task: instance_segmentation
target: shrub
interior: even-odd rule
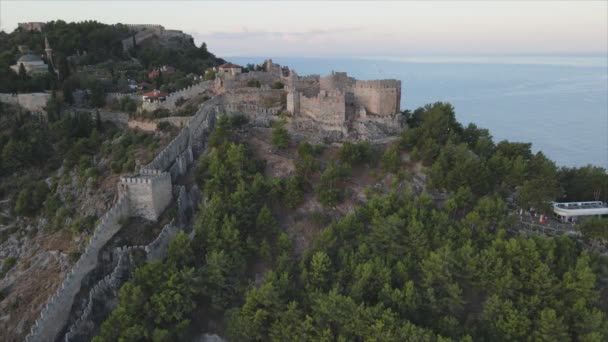
[[[14,257],[9,257],[3,262],[2,267],[0,270],[0,278],[3,278],[10,269],[13,268],[16,263],[17,259]]]
[[[216,75],[215,71],[212,71],[210,70],[206,72],[204,78],[206,80],[214,80],[216,76]]]
[[[299,177],[292,177],[287,180],[284,185],[283,194],[283,199],[285,204],[292,209],[298,206],[302,202],[303,196],[302,183]]]
[[[289,135],[287,131],[284,127],[285,123],[284,121],[277,121],[273,123],[272,138],[272,144],[278,148],[282,149],[287,147],[289,143]]]
[[[331,162],[323,172],[321,176],[320,181],[316,189],[319,202],[325,206],[333,206],[341,202],[344,197],[344,190],[341,181],[348,177],[350,170],[349,165]]]
[[[362,142],[356,143],[345,142],[340,150],[339,155],[340,159],[345,163],[354,164],[369,162],[372,160],[373,154],[372,147],[370,143],[366,141]]]
[[[186,101],[183,97],[178,98],[175,102],[175,106],[178,107],[182,106]]]
[[[398,149],[398,145],[392,145],[386,149],[382,157],[382,165],[385,171],[390,172],[397,173],[400,165],[400,158]]]
[[[249,80],[247,83],[247,87],[253,87],[260,88],[261,86],[261,84],[259,80]]]
[[[155,118],[160,118],[169,117],[171,113],[170,112],[168,109],[162,108],[158,108],[152,112],[152,117]]]
[[[170,130],[172,125],[169,122],[165,121],[161,121],[163,122],[158,122],[157,125],[156,129],[159,131],[166,132]]]

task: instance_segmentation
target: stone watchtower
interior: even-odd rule
[[[142,217],[152,221],[156,221],[170,203],[172,199],[172,190],[171,175],[166,172],[162,172],[154,170],[149,170],[138,174],[121,177],[119,185],[119,192],[128,196],[130,205],[130,216],[135,217]]]

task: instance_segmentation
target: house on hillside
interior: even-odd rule
[[[225,63],[219,66],[218,66],[216,71],[218,75],[229,75],[234,76],[242,73],[242,67],[231,63]]]
[[[152,90],[152,91],[142,94],[142,98],[144,102],[164,102],[169,94],[166,92],[156,89]]]

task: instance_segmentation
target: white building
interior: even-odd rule
[[[576,221],[580,218],[591,216],[599,216],[608,215],[608,206],[606,203],[599,201],[592,201],[588,202],[567,202],[563,203],[553,202],[553,212],[561,221],[572,222]]]
[[[217,67],[217,74],[220,75],[229,75],[234,76],[238,74],[242,73],[242,67],[231,63],[225,63]]]

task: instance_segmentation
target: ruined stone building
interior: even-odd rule
[[[265,106],[269,108],[281,103],[281,110],[289,114],[291,123],[296,127],[323,132],[331,132],[335,138],[379,138],[397,132],[402,126],[399,119],[401,92],[401,81],[393,79],[361,81],[350,77],[344,72],[333,72],[326,76],[315,75],[299,76],[295,71],[266,60],[259,71],[251,71],[237,74],[229,73],[219,73],[214,86],[216,93],[225,94],[224,101],[232,106],[241,105]],[[252,80],[259,81],[260,88],[252,89],[249,85]],[[280,91],[274,90],[276,82],[281,82],[285,87]],[[274,96],[274,101],[267,97]]]
[[[360,81],[348,76],[345,72],[333,72],[329,75],[322,77],[299,77],[293,70],[286,79],[287,101],[286,110],[295,117],[305,117],[331,128],[347,127],[351,123],[358,121],[375,120],[382,120],[390,118],[400,111],[401,81],[391,79],[385,80]]]
[[[127,52],[128,50],[133,48],[138,45],[143,43],[148,40],[157,39],[160,44],[164,46],[174,47],[181,45],[181,42],[186,41],[193,41],[193,37],[190,35],[178,30],[167,30],[162,25],[134,24],[125,25],[135,34],[132,36],[123,40],[122,41],[123,51]]]

